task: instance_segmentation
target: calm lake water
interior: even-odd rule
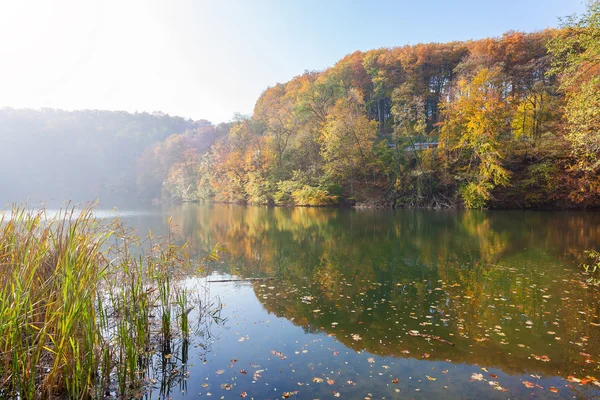
[[[167,232],[166,216],[172,217],[176,239],[188,242],[190,254],[198,254],[218,243],[227,248],[218,262],[212,263],[210,280],[272,276],[275,280],[248,282],[217,282],[209,284],[211,300],[222,305],[218,321],[199,324],[192,345],[174,348],[168,362],[170,379],[147,397],[152,398],[184,398],[325,399],[338,397],[353,399],[431,398],[464,399],[598,398],[600,394],[600,368],[600,293],[597,287],[588,286],[578,267],[585,249],[597,249],[600,244],[600,214],[579,212],[474,212],[394,211],[247,207],[228,205],[185,205],[146,212],[122,213],[123,218],[143,235],[151,228],[155,234]]]

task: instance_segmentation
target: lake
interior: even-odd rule
[[[338,397],[354,399],[429,398],[466,399],[594,398],[600,396],[599,368],[600,354],[600,291],[587,282],[579,267],[586,249],[597,249],[600,242],[600,214],[591,212],[469,211],[362,210],[305,208],[277,208],[190,204],[121,214],[124,220],[143,235],[151,228],[155,234],[167,234],[167,216],[172,216],[172,233],[195,257],[218,243],[226,248],[218,261],[210,263],[209,292],[200,297],[221,307],[214,317],[197,321],[196,336],[190,343],[174,347],[155,367],[163,373],[154,376],[150,398],[190,398],[325,399]],[[269,277],[273,280],[218,282],[222,280]]]

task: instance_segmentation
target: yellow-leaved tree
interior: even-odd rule
[[[331,111],[321,132],[321,150],[324,161],[324,170],[331,177],[337,180],[350,195],[354,196],[357,184],[363,182],[368,185],[368,177],[374,165],[374,145],[377,135],[377,122],[369,120],[365,115],[363,102],[360,93],[356,90],[350,90],[348,96],[338,100]]]
[[[498,185],[506,186],[509,182],[510,172],[503,167],[502,135],[506,132],[510,114],[510,106],[503,96],[504,84],[501,70],[497,68],[482,68],[471,78],[462,78],[457,83],[455,95],[444,106],[443,111],[445,119],[442,129],[442,143],[455,153],[455,164],[460,185],[459,191],[466,208],[483,208],[491,197],[491,190]]]

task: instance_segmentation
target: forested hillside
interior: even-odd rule
[[[139,197],[136,186],[136,161],[145,149],[177,132],[200,131],[211,125],[206,121],[195,122],[158,113],[153,114],[100,111],[85,111],[37,110],[0,108],[0,171],[0,201],[15,201],[28,198],[51,201],[56,200],[60,202],[70,199],[78,201],[86,201],[101,198],[130,199]],[[207,143],[204,149],[208,149],[211,143]]]
[[[508,32],[501,37],[463,42],[421,44],[351,53],[325,71],[310,71],[264,91],[257,101],[252,116],[237,116],[233,122],[219,125],[160,114],[116,112],[0,109],[0,166],[2,170],[0,200],[14,200],[26,197],[85,200],[103,198],[179,201],[209,200],[258,204],[299,205],[357,205],[391,207],[421,207],[512,208],[545,207],[600,207],[600,4],[594,0],[583,16],[566,19],[560,29],[530,33]]]
[[[599,153],[600,99],[600,35],[598,2],[592,2],[586,15],[566,20],[560,29],[532,33],[508,32],[500,38],[388,48],[350,54],[323,72],[308,71],[288,82],[268,88],[257,101],[252,117],[237,120],[229,131],[220,135],[208,153],[197,144],[194,134],[174,135],[145,154],[137,165],[142,168],[141,191],[156,197],[160,186],[163,197],[179,200],[213,199],[217,201],[307,205],[350,204],[381,206],[504,208],[541,207],[600,207]]]

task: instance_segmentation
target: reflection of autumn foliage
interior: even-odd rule
[[[168,211],[192,253],[209,248],[217,241],[228,249],[217,268],[224,272],[244,276],[271,276],[279,278],[266,285],[254,284],[256,295],[268,311],[287,318],[308,331],[324,331],[334,335],[348,347],[385,355],[418,357],[427,351],[433,360],[450,360],[486,366],[495,366],[512,373],[573,374],[574,365],[592,375],[595,363],[586,364],[582,352],[598,357],[590,351],[600,345],[599,313],[596,290],[582,286],[571,256],[600,241],[600,214],[584,213],[467,212],[461,213],[443,213],[412,211],[389,212],[325,209],[248,207],[216,205],[179,207]],[[436,335],[456,343],[455,347],[407,335],[410,330]],[[538,361],[530,355],[547,356],[551,361]],[[354,333],[363,338],[358,342],[350,336]]]

